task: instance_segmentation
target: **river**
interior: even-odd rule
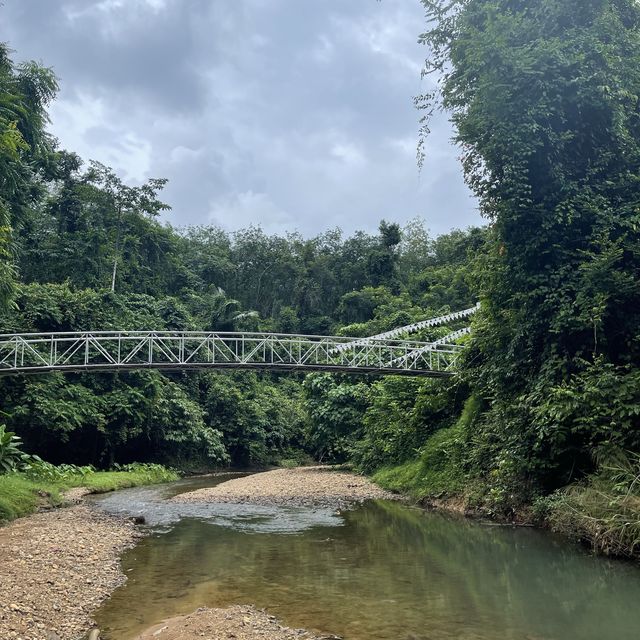
[[[128,580],[100,609],[95,617],[108,640],[132,640],[136,634],[168,617],[188,613],[201,606],[216,607],[232,604],[253,604],[280,618],[289,626],[316,629],[352,640],[636,640],[640,637],[640,570],[631,564],[594,557],[581,548],[539,530],[494,526],[426,511],[396,502],[376,501],[343,513],[323,509],[165,503],[164,499],[177,493],[218,483],[229,478],[223,476],[122,491],[94,499],[96,504],[107,511],[145,516],[151,534],[123,556],[122,564]]]

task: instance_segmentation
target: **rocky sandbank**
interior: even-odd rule
[[[231,480],[210,488],[200,489],[175,496],[172,500],[182,502],[201,502],[246,503],[266,505],[326,507],[342,509],[372,499],[398,499],[398,496],[382,489],[365,477],[350,473],[335,470],[326,467],[304,467],[269,471]]]

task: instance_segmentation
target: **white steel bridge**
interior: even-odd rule
[[[426,326],[442,325],[474,313],[474,308],[396,329],[381,335],[362,338],[241,332],[147,331],[98,331],[6,334],[0,335],[0,375],[49,372],[116,371],[148,368],[172,370],[215,368],[220,369],[254,369],[319,371],[372,374],[388,374],[437,377],[453,375],[456,361],[462,348],[453,341],[470,331],[467,327],[432,342],[417,341],[399,337],[418,331]]]
[[[355,339],[336,337],[259,333],[197,332],[156,331],[106,332],[94,332],[0,335],[0,375],[57,371],[108,371],[153,368],[157,369],[248,368],[283,370],[318,370],[351,373],[450,376],[461,347],[405,340],[375,340],[335,353],[335,348]],[[419,357],[409,357],[410,353],[419,352]]]

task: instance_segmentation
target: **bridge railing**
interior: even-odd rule
[[[409,375],[449,375],[461,349],[453,345],[443,345],[407,340],[372,339],[364,343],[350,337],[318,336],[247,332],[141,331],[93,331],[83,332],[0,334],[0,375],[54,371],[119,370],[146,368],[171,369],[222,368],[251,368],[317,370],[371,373],[393,373]]]

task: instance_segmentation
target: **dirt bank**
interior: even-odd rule
[[[303,629],[292,629],[281,625],[276,618],[252,606],[232,606],[224,609],[212,609],[202,608],[189,615],[173,618],[154,626],[138,636],[135,640],[200,640],[204,638],[208,640],[228,639],[247,640],[329,640],[338,636],[319,635]]]
[[[81,505],[38,514],[17,520],[0,529],[0,639],[5,640],[71,640],[81,637],[92,625],[91,614],[124,578],[119,566],[119,555],[140,536],[132,524],[101,513],[86,506]]]
[[[334,471],[329,467],[302,467],[294,469],[282,469],[260,473],[228,481],[214,487],[196,490],[176,496],[171,500],[182,502],[220,502],[291,506],[306,506],[344,508],[371,499],[398,499],[398,496],[382,489],[364,477],[350,473]]]

